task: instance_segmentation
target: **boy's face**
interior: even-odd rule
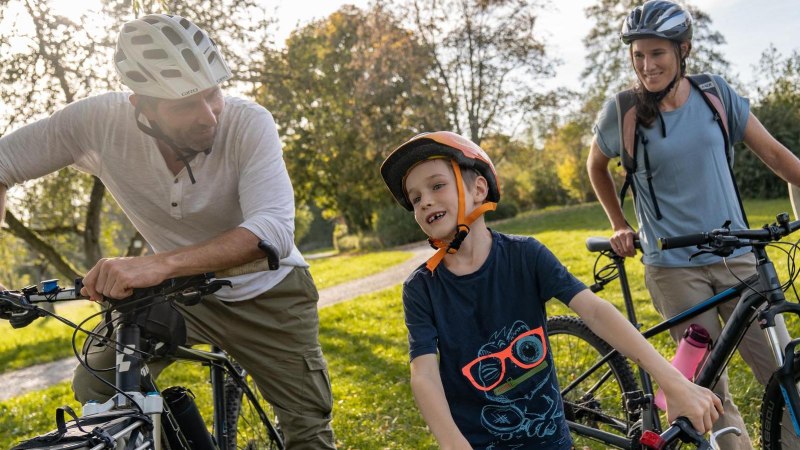
[[[433,239],[449,240],[453,238],[457,224],[458,212],[458,194],[455,175],[449,160],[443,159],[433,159],[421,163],[413,167],[409,172],[405,181],[405,188],[409,200],[413,205],[415,219],[425,233]],[[477,175],[476,180],[465,187],[465,216],[485,200],[487,193],[487,183],[483,177]]]

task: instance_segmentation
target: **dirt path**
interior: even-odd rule
[[[403,282],[412,270],[424,262],[434,252],[426,243],[405,246],[397,249],[412,252],[413,256],[408,260],[376,274],[320,290],[319,308],[323,308],[358,296],[386,288]],[[65,381],[71,378],[75,362],[74,357],[38,365],[0,375],[0,402],[29,392],[43,389],[48,386]]]

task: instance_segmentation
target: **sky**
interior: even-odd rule
[[[793,50],[800,50],[800,0],[692,0],[693,4],[711,16],[713,28],[721,33],[728,43],[720,48],[727,60],[731,63],[732,71],[747,87],[757,80],[760,54],[773,43],[784,56],[790,55]],[[558,70],[557,75],[549,87],[563,86],[574,89],[580,88],[580,74],[584,67],[585,50],[581,41],[591,24],[584,16],[583,10],[594,0],[552,0],[551,10],[542,12],[539,22],[552,55],[558,56],[564,63]],[[276,11],[278,22],[276,42],[283,42],[291,30],[312,20],[325,17],[345,4],[353,4],[360,7],[367,7],[369,0],[260,0],[267,11]],[[78,2],[71,0],[53,0],[65,13],[78,14],[84,8],[98,4],[98,0],[85,0]]]

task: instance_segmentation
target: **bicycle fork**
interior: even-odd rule
[[[776,372],[785,403],[791,418],[795,434],[800,437],[800,396],[799,392],[800,386],[795,380],[794,373],[794,364],[796,352],[796,348],[800,342],[800,337],[786,343],[777,331],[775,317],[780,314],[788,312],[800,315],[800,305],[781,299],[772,305],[766,312],[762,311],[759,315],[759,323],[768,341],[778,368]]]

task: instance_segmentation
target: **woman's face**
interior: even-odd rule
[[[633,65],[637,75],[643,86],[648,92],[658,92],[664,90],[680,71],[680,62],[673,43],[667,39],[655,38],[636,39],[631,45],[631,53]]]

